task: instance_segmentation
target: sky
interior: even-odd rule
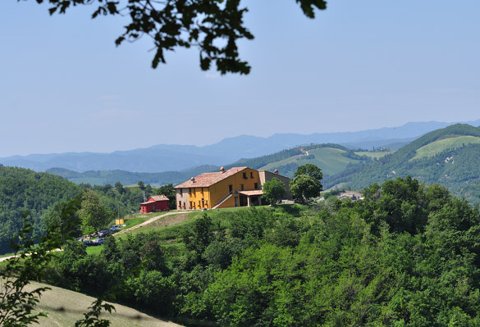
[[[46,5],[38,5],[33,1],[1,0],[0,5],[0,156],[21,154],[90,151],[105,152],[151,146],[157,144],[211,144],[224,138],[240,135],[269,136],[276,133],[312,133],[359,130],[400,125],[414,121],[464,121],[480,119],[480,21],[478,17],[480,1],[415,0],[397,1],[373,0],[358,1],[330,0],[328,11],[317,12],[316,20],[305,18],[293,0],[243,0],[250,10],[245,22],[255,36],[255,41],[241,42],[241,54],[254,68],[249,76],[221,76],[214,71],[200,71],[197,50],[183,50],[167,54],[167,65],[151,70],[151,46],[147,40],[115,47],[114,40],[122,31],[122,18],[109,17],[90,20],[91,8],[76,8],[66,15],[49,17]]]

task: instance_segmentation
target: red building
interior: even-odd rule
[[[150,212],[154,212],[163,211],[169,210],[169,199],[164,195],[155,195],[157,196],[153,196],[149,197],[147,201],[140,204],[140,213],[145,214]]]

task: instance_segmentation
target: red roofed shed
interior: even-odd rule
[[[165,211],[169,210],[169,198],[164,195],[155,195],[157,196],[153,196],[149,197],[147,201],[140,204],[140,213],[145,214],[151,212]]]

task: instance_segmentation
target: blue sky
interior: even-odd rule
[[[214,72],[201,72],[195,50],[173,52],[167,55],[168,64],[156,70],[150,69],[151,47],[146,41],[115,47],[113,41],[122,30],[122,18],[89,19],[91,8],[75,9],[65,16],[48,16],[46,5],[40,6],[32,1],[1,0],[0,6],[0,155],[78,151],[109,151],[161,144],[209,144],[226,137],[246,134],[263,136],[286,132],[304,133],[358,130],[399,125],[411,121],[462,121],[480,118],[480,42],[479,1],[414,0],[400,1],[371,0],[359,1],[331,0],[327,11],[317,13],[316,21],[305,18],[292,0],[244,1],[250,8],[246,22],[256,37],[255,41],[242,43],[242,54],[254,67],[250,76],[221,76]]]

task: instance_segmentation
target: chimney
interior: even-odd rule
[[[279,173],[278,169],[276,169],[272,172],[277,175],[279,174]]]
[[[221,168],[220,166],[220,170],[223,174],[225,172],[225,168],[222,166]]]
[[[191,177],[191,179],[190,179],[192,183],[195,183],[195,177]]]

